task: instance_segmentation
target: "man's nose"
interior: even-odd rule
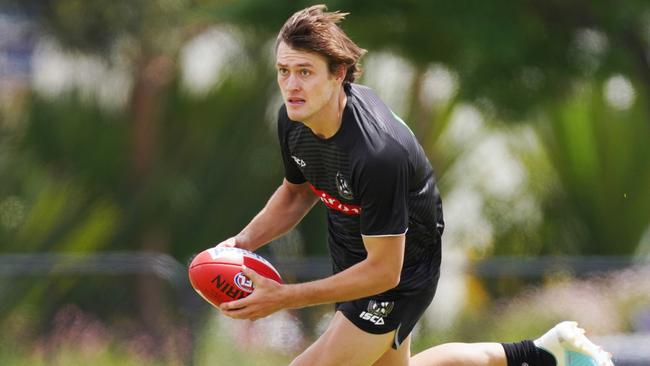
[[[300,82],[298,78],[295,74],[290,74],[287,79],[286,86],[287,89],[291,91],[298,90],[300,90],[301,87]]]

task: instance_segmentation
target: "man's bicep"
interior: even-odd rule
[[[318,198],[313,192],[309,183],[310,182],[297,183],[293,183],[289,181],[285,178],[282,184],[282,188],[286,190],[286,191],[293,196],[309,202],[316,202]]]
[[[405,245],[405,234],[400,235],[378,236],[362,236],[364,245],[368,254],[367,259],[375,265],[384,266],[392,271],[400,272],[403,264]]]
[[[363,242],[369,257],[380,259],[393,256],[402,256],[404,251],[405,243],[405,234],[400,235],[372,236],[362,235]]]

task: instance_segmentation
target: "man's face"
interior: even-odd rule
[[[326,59],[322,56],[315,53],[292,49],[282,41],[278,46],[276,55],[277,63],[277,79],[287,110],[289,118],[293,120],[308,123],[312,120],[317,120],[328,107],[338,108],[338,93],[336,93],[342,82],[329,72]]]

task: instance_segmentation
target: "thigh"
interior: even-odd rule
[[[342,365],[357,366],[370,366],[390,349],[393,342],[395,332],[383,334],[372,334],[365,332],[358,328],[341,313],[337,311],[334,316],[327,330],[306,350],[293,361],[290,366],[338,366]]]
[[[400,345],[396,350],[392,348],[386,351],[372,366],[408,366],[410,358],[410,344],[411,336],[409,335]]]

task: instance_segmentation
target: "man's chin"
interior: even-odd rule
[[[291,120],[296,121],[303,121],[305,116],[304,115],[303,113],[297,113],[289,111],[287,111],[288,116]]]

